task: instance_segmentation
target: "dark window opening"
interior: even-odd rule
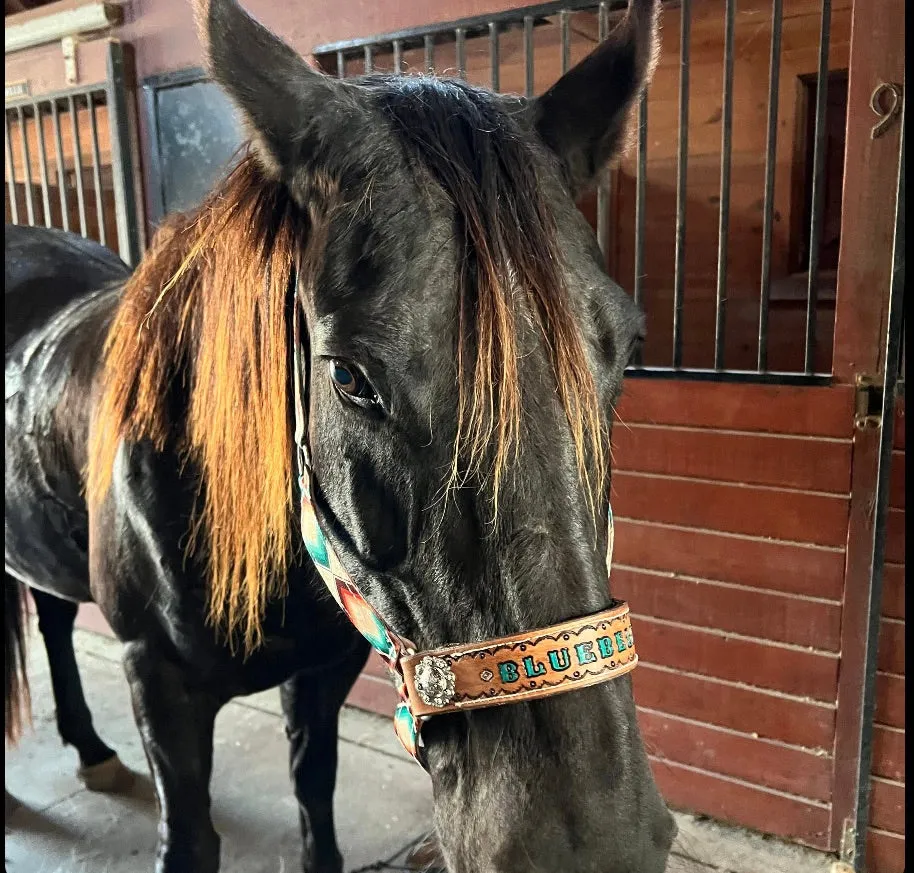
[[[848,98],[848,71],[829,72],[823,142],[824,155],[822,169],[824,187],[818,251],[820,272],[837,270],[840,242],[843,176]],[[801,78],[800,123],[799,129],[802,140],[797,149],[800,167],[802,198],[801,224],[794,247],[794,268],[797,273],[809,271],[812,206],[812,187],[814,163],[817,75]]]
[[[5,0],[5,16],[46,6],[56,0]]]

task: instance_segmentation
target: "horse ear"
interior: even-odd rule
[[[229,95],[242,113],[256,152],[267,172],[278,178],[290,173],[307,148],[310,135],[316,134],[325,142],[329,137],[318,129],[323,120],[334,117],[334,104],[351,102],[351,97],[339,82],[311,68],[300,55],[249,15],[233,0],[195,0],[194,6],[198,32],[206,54],[207,68],[211,76]]]
[[[562,77],[544,94],[533,103],[533,120],[539,135],[561,160],[575,197],[592,185],[605,165],[625,149],[631,110],[650,80],[658,57],[658,27],[660,0],[630,0],[630,7],[625,17],[603,43]]]

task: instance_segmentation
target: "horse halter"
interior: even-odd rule
[[[619,600],[603,611],[529,632],[472,643],[419,651],[414,643],[395,632],[359,591],[321,527],[315,505],[315,480],[307,439],[307,422],[303,397],[305,365],[301,340],[303,312],[298,293],[298,271],[295,271],[293,333],[295,431],[301,504],[301,529],[305,547],[331,594],[358,631],[368,640],[389,669],[399,698],[394,717],[395,732],[406,750],[427,770],[420,733],[423,722],[434,715],[536,699],[605,682],[630,672],[638,663],[627,605]],[[614,537],[613,520],[610,508],[606,566],[610,570]]]

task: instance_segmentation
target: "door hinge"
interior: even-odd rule
[[[853,818],[846,818],[843,823],[839,852],[839,860],[832,865],[831,873],[854,873],[856,856],[856,831]]]
[[[854,423],[856,428],[861,429],[877,428],[881,426],[882,420],[883,385],[871,377],[858,374],[856,378],[855,410]]]
[[[71,85],[77,83],[79,79],[77,61],[77,39],[73,36],[65,36],[61,41],[61,46],[64,62],[65,76],[67,83]]]

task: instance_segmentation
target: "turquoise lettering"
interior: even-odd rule
[[[604,636],[597,639],[597,643],[600,654],[603,659],[610,658],[613,654],[613,650],[612,639],[608,636]]]
[[[523,666],[527,677],[530,678],[543,675],[547,672],[543,662],[534,662],[533,658],[529,656],[523,658]]]
[[[552,650],[548,652],[548,656],[552,669],[556,671],[563,671],[568,669],[570,665],[570,657],[567,647],[560,650]]]
[[[628,646],[625,640],[623,635],[623,631],[617,631],[614,635],[617,651],[621,653],[623,651],[628,648]]]
[[[513,683],[519,681],[519,675],[516,663],[512,661],[498,662],[498,668],[501,680],[504,683]]]
[[[580,643],[575,646],[575,651],[579,664],[583,665],[596,662],[597,658],[592,652],[593,642],[586,642]]]

